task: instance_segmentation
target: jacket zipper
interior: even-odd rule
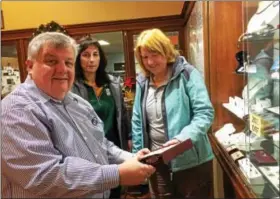
[[[139,88],[144,89],[143,95],[141,95],[142,100],[140,100],[141,102],[142,121],[143,137],[143,147],[145,147],[150,148],[149,137],[149,135],[147,131],[146,114],[144,110],[146,109],[146,107],[147,93],[144,91],[148,89],[149,80],[144,84],[144,88],[141,87],[141,83]]]
[[[157,89],[154,94],[155,101],[155,105],[156,117],[157,119],[159,117],[158,113],[157,104],[157,94],[156,96]]]
[[[164,94],[165,96],[166,89],[169,84],[169,82],[173,79],[170,79],[167,83],[165,87],[164,88],[162,95],[161,101],[162,115],[164,127],[165,133],[166,142],[170,140],[169,134],[168,133],[167,118],[165,106],[165,99]],[[171,162],[169,162],[168,165],[170,171],[169,176],[170,174],[170,179],[172,182],[173,178],[173,175]]]
[[[164,126],[165,134],[166,141],[169,141],[170,137],[169,139],[167,124],[167,119],[165,106],[165,102],[164,97],[167,85],[166,85],[162,94],[161,102],[162,114],[163,122]]]

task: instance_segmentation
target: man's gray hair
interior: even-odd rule
[[[45,32],[38,35],[31,40],[28,46],[28,59],[36,59],[41,48],[46,44],[53,46],[55,48],[65,48],[72,47],[72,48],[74,52],[74,59],[76,59],[77,51],[77,44],[75,40],[68,36],[62,33],[56,32]]]

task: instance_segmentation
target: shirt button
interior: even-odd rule
[[[85,140],[87,140],[87,137],[84,137]]]
[[[98,158],[98,155],[95,155],[96,158]]]

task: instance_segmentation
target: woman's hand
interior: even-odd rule
[[[164,143],[162,147],[165,147],[176,144],[180,144],[178,143],[182,142],[177,139],[173,139],[171,140],[170,140],[165,143]]]
[[[132,150],[132,140],[128,140],[128,151],[131,152]]]

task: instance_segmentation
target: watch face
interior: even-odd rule
[[[231,157],[232,157],[234,161],[236,161],[242,158],[244,158],[244,156],[242,152],[238,151],[237,151],[233,153],[232,152]]]
[[[232,153],[237,150],[238,150],[238,149],[236,145],[232,145],[228,147],[227,146],[226,151],[231,154]]]

